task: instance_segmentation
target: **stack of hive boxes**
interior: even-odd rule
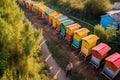
[[[35,12],[35,10],[37,6],[34,6],[38,4],[38,3],[34,1],[34,3],[32,3],[32,12]]]
[[[37,4],[33,4],[33,12],[35,12],[35,14],[39,14],[39,7],[44,5],[40,3]]]
[[[118,52],[115,53],[111,55],[104,60],[106,60],[105,65],[103,69],[102,74],[108,78],[110,80],[111,80],[119,73],[120,69],[120,53],[116,53]]]
[[[67,16],[62,16],[58,18],[57,19],[56,23],[57,23],[56,25],[56,29],[57,31],[61,31],[61,23],[66,20],[69,19]]]
[[[29,8],[29,2],[31,1],[25,1],[26,8]]]
[[[37,4],[33,4],[32,12],[35,12],[36,8],[37,10],[37,5],[39,4],[35,3]]]
[[[52,9],[48,9],[50,10],[46,10],[45,13],[45,18],[47,22],[49,22],[49,18],[48,15],[54,12],[56,12]]]
[[[30,1],[29,4],[30,11],[33,11],[33,5],[37,3],[34,1]]]
[[[74,21],[70,19],[66,20],[65,21],[61,23],[61,35],[66,36],[66,28],[69,24],[70,25],[74,23]]]
[[[57,25],[57,22],[56,24],[57,18],[58,18],[64,15],[60,13],[56,14],[58,15],[53,16],[52,21],[52,25],[55,29]]]
[[[48,22],[51,26],[53,21],[51,20],[53,20],[53,16],[57,15],[58,14],[55,10],[54,12],[48,15]]]
[[[50,8],[44,5],[45,6],[39,6],[39,11],[41,15],[40,15],[42,19],[45,19],[45,11],[50,9]]]
[[[72,45],[76,48],[80,48],[81,47],[82,39],[83,38],[87,36],[90,31],[86,28],[81,28],[81,29],[74,31],[74,33]]]
[[[90,55],[91,55],[91,50],[96,44],[98,39],[99,39],[96,35],[92,34],[83,38],[82,39],[82,44],[80,53],[86,58],[87,57]]]
[[[107,54],[111,49],[108,45],[104,43],[101,43],[97,45],[98,46],[93,47],[91,53],[92,53],[92,57],[91,58],[90,63],[97,68],[101,66],[99,65],[103,63],[102,62],[107,55]]]
[[[72,24],[66,27],[66,38],[68,41],[72,41],[73,39],[73,37],[74,31],[79,30],[81,26],[77,23],[73,23],[75,24]]]

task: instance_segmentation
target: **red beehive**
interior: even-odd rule
[[[94,56],[100,60],[102,60],[104,58],[106,58],[104,57],[108,55],[107,54],[111,49],[108,45],[104,43],[101,43],[96,46],[92,48],[92,55]]]
[[[115,72],[120,69],[120,54],[116,52],[116,53],[113,54],[105,59],[106,61],[105,66],[109,67],[109,68]]]

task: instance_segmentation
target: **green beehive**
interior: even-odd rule
[[[62,21],[61,28],[61,33],[64,37],[66,34],[66,26],[70,25],[76,22],[72,21],[74,20],[69,19],[67,20],[63,22]]]
[[[79,41],[75,39],[73,39],[72,45],[76,48],[80,48],[81,46],[82,41]]]

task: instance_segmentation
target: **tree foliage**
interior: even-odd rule
[[[106,40],[106,36],[104,28],[100,25],[96,25],[94,28],[94,34],[95,34],[99,37],[101,41],[106,42],[107,38]]]
[[[69,9],[69,13],[73,15],[75,14],[76,17],[81,17],[82,15],[82,18],[86,18],[86,19],[90,18],[94,19],[98,18],[96,19],[100,18],[101,15],[105,14],[106,11],[112,10],[111,0],[45,0],[46,3],[51,4],[53,5],[51,6],[56,6],[56,5],[61,7],[65,6],[64,7],[63,9],[67,12]]]
[[[41,80],[41,79],[45,80],[49,80],[49,78],[47,75],[48,71],[45,64],[44,63],[41,56],[38,55],[40,48],[39,43],[42,36],[42,31],[40,30],[34,30],[29,22],[27,22],[23,23],[24,16],[22,11],[19,8],[15,2],[15,0],[1,0],[0,3],[0,80]]]
[[[102,42],[106,42],[107,43],[112,40],[112,37],[116,36],[116,34],[117,30],[113,27],[109,27],[106,31],[101,25],[96,25],[94,28],[94,34],[95,34],[99,37]]]
[[[94,18],[97,18],[104,14],[106,14],[104,13],[112,9],[112,7],[109,0],[89,0],[85,5],[85,9],[84,9],[86,13],[86,15],[89,15]]]
[[[112,37],[111,41],[108,42],[108,43],[112,48],[112,52],[111,53],[115,52],[119,52],[120,54],[120,32],[117,32],[116,36]]]

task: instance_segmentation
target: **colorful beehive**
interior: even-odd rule
[[[117,53],[115,53],[111,55],[105,59],[106,61],[103,69],[102,74],[108,78],[110,80],[111,80],[119,73],[120,69],[120,54],[116,52]]]
[[[91,53],[92,53],[92,57],[91,58],[90,63],[97,68],[100,67],[101,62],[102,62],[107,55],[107,54],[110,50],[111,49],[108,45],[104,43],[101,43],[97,45],[98,46],[93,47]]]
[[[81,28],[81,29],[74,31],[74,33],[72,45],[76,48],[80,48],[81,47],[82,39],[82,38],[87,36],[90,31],[86,28]]]
[[[48,23],[49,20],[48,15],[56,11],[52,9],[49,9],[45,11],[45,18]]]
[[[56,27],[56,26],[57,22],[56,24],[57,18],[58,18],[64,15],[60,13],[56,14],[58,15],[53,16],[52,21],[52,25],[55,29]]]
[[[50,9],[50,8],[44,5],[45,6],[39,6],[39,12],[42,19],[45,19],[45,11]]]
[[[37,3],[34,1],[30,1],[29,4],[29,8],[31,12],[33,8],[33,4]]]
[[[73,23],[75,24],[72,24],[66,27],[66,38],[68,41],[72,41],[73,39],[73,37],[74,31],[78,30],[81,26],[77,23]]]
[[[74,23],[74,21],[70,19],[66,20],[65,21],[61,23],[61,35],[65,36],[66,34],[66,27]]]
[[[69,19],[67,16],[61,16],[63,17],[57,18],[56,24],[57,22],[56,26],[56,30],[59,31],[61,30],[61,23],[66,20]]]
[[[28,2],[28,9],[30,10],[31,9],[31,5],[30,2],[32,1]]]
[[[91,49],[95,46],[98,39],[99,39],[96,35],[92,34],[83,38],[82,39],[82,44],[80,53],[85,57],[89,57],[87,56],[91,55]]]
[[[55,11],[54,12],[48,15],[48,23],[51,24],[52,24],[53,15],[54,16],[59,14]]]
[[[35,4],[33,4],[33,12],[36,12],[34,13],[39,14],[39,6],[45,6],[43,4],[39,3]]]
[[[28,1],[25,1],[26,8],[29,8]]]

